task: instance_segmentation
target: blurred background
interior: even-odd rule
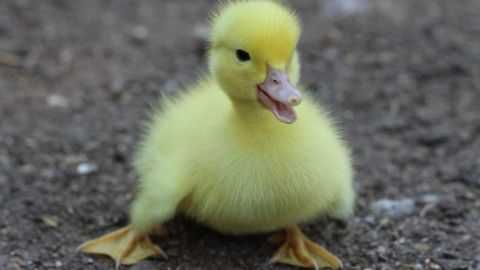
[[[131,166],[132,155],[146,115],[161,93],[170,94],[193,81],[206,70],[205,48],[208,29],[208,13],[217,1],[132,1],[0,0],[0,269],[107,269],[113,267],[111,260],[75,253],[76,246],[86,240],[126,224],[136,178]],[[303,20],[304,30],[299,47],[302,59],[302,83],[309,91],[313,91],[338,120],[353,151],[356,170],[357,215],[348,225],[331,220],[321,220],[304,226],[306,233],[339,256],[347,269],[480,269],[480,1],[474,0],[321,0],[299,0],[290,2]],[[169,254],[169,260],[149,259],[129,269],[293,269],[285,266],[271,266],[265,262],[276,247],[265,242],[267,235],[244,237],[223,236],[181,217],[167,224],[170,236],[155,241]]]

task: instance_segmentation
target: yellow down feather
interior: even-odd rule
[[[132,224],[139,231],[148,232],[156,225],[163,223],[180,212],[221,232],[237,234],[264,232],[311,220],[322,215],[347,217],[353,213],[354,192],[352,186],[352,168],[349,153],[331,119],[309,95],[304,93],[303,103],[296,107],[298,118],[293,124],[286,124],[279,121],[257,101],[255,86],[265,78],[266,64],[286,69],[293,85],[298,84],[299,66],[296,46],[300,32],[300,25],[296,16],[290,9],[277,1],[235,1],[221,6],[213,16],[209,61],[211,74],[207,76],[175,98],[163,101],[162,109],[153,114],[137,154],[135,167],[139,175],[140,186],[131,213]],[[235,51],[238,47],[248,51],[253,58],[248,64],[236,62]]]

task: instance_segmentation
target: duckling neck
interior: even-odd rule
[[[238,125],[248,129],[249,130],[255,130],[259,131],[274,126],[281,124],[269,110],[265,108],[258,102],[247,101],[239,100],[232,100],[232,115],[233,119]]]

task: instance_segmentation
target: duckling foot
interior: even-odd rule
[[[298,226],[292,226],[287,229],[285,235],[280,239],[276,236],[270,240],[275,241],[285,241],[282,245],[270,260],[270,263],[283,263],[298,266],[309,268],[313,268],[317,270],[323,268],[341,269],[342,265],[341,261],[336,256],[332,254],[324,248],[310,240],[303,234]]]
[[[141,234],[137,232],[130,225],[103,236],[93,240],[88,241],[79,246],[77,250],[88,253],[107,255],[115,261],[116,269],[119,269],[121,264],[128,265],[133,264],[146,258],[155,255],[160,255],[166,259],[167,257],[165,253],[160,248],[160,247],[152,243],[148,235]],[[161,229],[157,229],[155,233],[164,235],[165,231]]]

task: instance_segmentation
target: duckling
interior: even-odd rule
[[[318,269],[323,267],[342,268],[342,263],[337,257],[305,236],[297,224],[308,222],[320,216],[330,215],[339,218],[352,216],[355,196],[352,184],[353,173],[350,154],[332,120],[310,95],[299,90],[298,84],[300,71],[299,55],[296,49],[301,30],[299,20],[293,11],[280,1],[262,0],[243,0],[221,4],[212,17],[209,53],[209,74],[174,99],[165,99],[160,110],[153,114],[136,156],[135,167],[139,177],[139,188],[131,210],[131,224],[97,239],[85,242],[78,248],[84,252],[108,255],[115,260],[117,269],[120,264],[132,264],[153,255],[166,256],[160,247],[150,241],[149,234],[165,234],[163,223],[181,213],[222,233],[238,235],[270,232],[281,229],[287,230],[279,238],[283,243],[270,259],[270,263],[282,263]]]

